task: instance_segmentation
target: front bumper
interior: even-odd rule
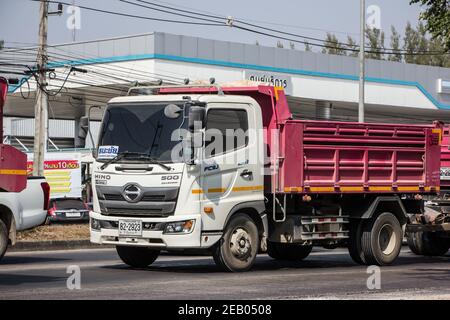
[[[90,242],[98,244],[120,245],[135,246],[143,246],[164,249],[177,249],[200,248],[207,248],[214,244],[221,236],[221,234],[202,234],[201,229],[201,215],[176,215],[164,218],[156,218],[152,217],[146,218],[141,217],[137,218],[112,216],[106,216],[91,210],[90,215],[91,219],[96,219],[109,225],[107,228],[101,227],[100,230],[94,230],[90,223]],[[141,220],[143,224],[150,223],[148,224],[173,222],[187,220],[195,220],[195,224],[193,230],[188,234],[165,234],[160,230],[143,230],[141,237],[119,237],[119,233],[117,228],[112,226],[117,224],[121,219],[128,220]]]

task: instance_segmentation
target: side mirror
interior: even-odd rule
[[[84,141],[86,138],[88,134],[89,130],[89,117],[85,116],[80,118],[79,128],[78,133],[78,138],[82,139]]]
[[[206,110],[204,107],[196,106],[192,106],[190,109],[189,113],[189,117],[188,128],[190,132],[195,132],[200,130],[204,128],[205,127],[206,117]]]
[[[184,110],[177,105],[173,104],[168,104],[164,109],[164,114],[167,118],[171,119],[175,119],[179,118],[181,113]]]

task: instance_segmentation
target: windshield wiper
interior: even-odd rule
[[[173,169],[160,161],[148,155],[149,154],[141,153],[143,154],[139,154],[138,159],[142,159],[147,161],[151,164],[156,164],[160,166],[166,170],[169,171]]]
[[[114,157],[105,162],[100,168],[102,170],[103,170],[109,166],[111,164],[121,160],[123,158],[127,155],[132,154],[132,153],[126,151],[118,154]]]
[[[132,156],[134,158],[139,160],[139,159],[148,161],[151,164],[156,164],[168,171],[172,170],[172,168],[157,160],[145,153],[124,151],[124,152],[118,154],[113,158],[104,163],[99,169],[103,170],[109,165],[116,162],[121,160],[126,157]]]

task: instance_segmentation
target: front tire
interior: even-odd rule
[[[363,228],[361,246],[364,256],[365,264],[382,266],[391,264],[398,256],[401,249],[403,232],[399,221],[391,212],[384,212],[366,222]]]
[[[252,219],[247,214],[239,213],[232,217],[228,224],[222,237],[213,249],[213,257],[216,265],[227,271],[236,272],[248,271],[253,265],[258,251],[259,241],[258,230],[256,225]]]
[[[304,246],[295,244],[268,242],[268,248],[267,252],[269,256],[276,260],[295,261],[302,261],[310,254],[312,250],[312,246]]]
[[[1,219],[0,221],[0,260],[2,259],[6,252],[8,244],[9,237],[8,236],[8,230],[5,224]]]
[[[161,251],[143,247],[121,246],[116,246],[116,250],[119,256],[124,263],[132,267],[137,268],[145,268],[152,264],[158,257]]]

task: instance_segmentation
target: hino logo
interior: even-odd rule
[[[123,191],[122,194],[124,198],[127,202],[134,203],[139,201],[141,197],[142,191],[140,187],[138,185],[134,184],[129,184],[125,186]]]

